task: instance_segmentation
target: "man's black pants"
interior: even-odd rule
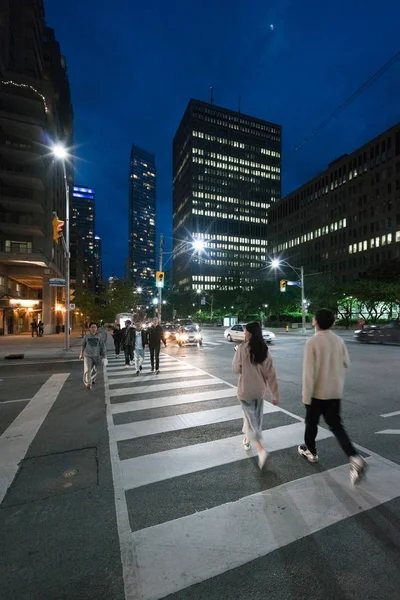
[[[133,362],[133,346],[126,346],[125,344],[124,348],[125,358],[125,364],[128,365],[129,365],[132,360]]]
[[[316,444],[315,442],[318,430],[318,424],[320,416],[322,415],[326,423],[331,431],[335,436],[347,456],[355,456],[357,453],[348,436],[343,426],[340,414],[340,406],[341,402],[339,399],[323,400],[313,398],[311,405],[306,405],[305,434],[304,440],[307,447],[313,454],[316,454]]]
[[[160,370],[159,369],[160,344],[159,346],[149,348],[150,350],[151,370],[154,370],[154,366],[156,371]]]

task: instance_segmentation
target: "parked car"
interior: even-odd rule
[[[196,325],[193,325],[185,327],[180,327],[177,331],[176,336],[176,340],[179,346],[182,346],[188,344],[196,344],[202,347],[203,341],[203,335],[201,329]]]
[[[234,325],[224,331],[224,336],[228,341],[233,342],[244,342],[245,338],[245,331],[246,323],[241,323]],[[272,343],[276,339],[276,335],[272,332],[264,329],[262,329],[263,337],[266,343]]]
[[[361,343],[377,343],[381,344],[388,343],[400,343],[400,325],[398,322],[394,322],[387,325],[371,325],[365,326],[361,329],[354,331],[355,340]]]

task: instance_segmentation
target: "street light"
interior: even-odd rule
[[[304,269],[302,265],[299,270],[294,267],[285,260],[276,258],[270,261],[270,267],[275,270],[283,266],[290,268],[294,271],[297,277],[300,277],[301,295],[302,322],[302,329],[304,335],[306,332],[306,318],[307,302],[305,298],[304,281]]]
[[[65,253],[66,259],[65,278],[66,282],[65,289],[65,305],[66,309],[65,318],[65,350],[69,350],[70,321],[70,233],[69,210],[69,189],[66,171],[66,161],[68,157],[67,149],[61,144],[55,144],[52,148],[53,155],[56,159],[61,161],[63,173],[63,177],[65,189]]]
[[[204,250],[205,245],[204,241],[199,239],[195,239],[192,243],[193,249],[197,252],[201,253],[203,249]]]
[[[139,286],[136,290],[137,293],[140,294],[142,293],[142,288],[140,287]]]
[[[152,302],[155,306],[158,305],[159,301],[158,298],[153,298]]]

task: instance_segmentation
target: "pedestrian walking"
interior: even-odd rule
[[[104,322],[101,322],[98,331],[99,335],[103,338],[104,343],[106,346],[107,338],[107,331],[105,327]]]
[[[166,342],[165,333],[159,322],[159,318],[154,318],[152,324],[148,330],[148,334],[147,341],[150,352],[151,368],[151,372],[155,371],[158,376],[159,373],[159,360],[161,345],[161,341],[166,347]]]
[[[244,437],[243,446],[246,451],[251,450],[251,443],[254,442],[258,453],[258,463],[261,471],[269,457],[262,444],[262,431],[264,398],[268,388],[274,405],[279,404],[279,393],[276,372],[267,346],[263,338],[261,326],[257,321],[246,324],[245,335],[245,342],[237,347],[233,361],[233,372],[239,374],[238,387],[238,398],[244,413],[243,428]]]
[[[147,335],[141,324],[142,323],[137,323],[134,332],[133,342],[134,356],[136,374],[138,377],[142,369],[142,365],[144,360],[145,346],[147,343]]]
[[[133,353],[134,335],[134,331],[131,325],[131,321],[126,319],[125,323],[125,327],[121,331],[121,347],[124,352],[125,356],[125,366],[126,370],[130,365],[133,365]]]
[[[40,320],[38,324],[38,327],[39,337],[42,337],[44,332],[44,323]]]
[[[122,337],[122,332],[119,324],[117,324],[114,329],[112,335],[114,343],[116,357],[118,358],[120,354],[121,343]]]
[[[31,329],[31,334],[33,338],[35,334],[37,337],[38,335],[38,326],[36,320],[37,319],[33,319],[33,320],[30,325]]]
[[[319,462],[316,446],[316,439],[319,420],[321,415],[349,459],[350,465],[350,478],[353,483],[357,482],[363,477],[366,467],[366,463],[363,458],[358,455],[343,426],[340,414],[344,385],[345,370],[350,364],[348,352],[344,341],[330,330],[335,320],[333,312],[328,309],[319,309],[312,321],[316,331],[312,338],[307,341],[305,349],[303,367],[303,381],[302,400],[306,408],[304,444],[298,446],[298,452],[311,463]]]
[[[89,327],[89,333],[85,335],[83,339],[81,352],[79,358],[84,360],[84,371],[83,380],[87,389],[91,389],[95,382],[97,374],[97,369],[102,360],[106,361],[106,347],[103,338],[99,333],[96,323],[92,322]]]

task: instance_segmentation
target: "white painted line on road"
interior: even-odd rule
[[[195,367],[176,366],[170,367],[162,367],[162,377],[164,378],[166,374],[175,373],[175,377],[180,376],[180,373],[188,371],[195,370],[200,371]],[[136,379],[137,375],[135,370],[122,368],[112,372],[108,374],[109,378],[120,377],[124,376],[127,377],[132,377]],[[140,377],[145,377],[146,381],[153,377],[156,378],[156,377],[160,378],[160,374],[159,377],[144,368],[140,373]]]
[[[374,432],[377,434],[381,434],[396,435],[400,435],[400,429],[387,429],[382,431]]]
[[[177,378],[184,378],[199,377],[199,372],[195,369],[190,370],[185,368],[185,370],[177,373],[162,373],[162,376],[154,374],[144,374],[137,377],[136,372],[134,374],[130,373],[132,380],[127,382],[127,378],[116,378],[110,379],[109,384],[112,385],[125,384],[130,383],[136,386],[142,385],[150,381],[162,381]]]
[[[28,399],[20,399],[10,400],[0,401],[0,406],[4,404],[13,403],[24,402],[28,402],[32,399],[30,398]]]
[[[400,415],[400,411],[395,411],[393,412],[379,415],[382,416],[380,417],[386,418]]]
[[[125,489],[133,489],[149,484],[207,469],[249,458],[253,455],[243,451],[242,442],[243,435],[203,443],[123,460],[121,461],[124,477]],[[294,424],[266,430],[264,438],[264,446],[266,450],[271,452],[289,448],[304,442],[304,426],[302,422]],[[318,434],[318,440],[332,437],[331,433],[321,428]]]
[[[115,437],[115,430],[112,415],[110,410],[111,406],[109,391],[107,370],[104,368],[104,376],[107,422],[109,438],[110,454],[113,481],[117,526],[120,548],[122,569],[122,573],[124,584],[124,600],[139,600],[139,580],[135,554],[131,534],[131,530],[126,500],[126,495],[124,489],[122,472],[117,443]]]
[[[369,475],[359,487],[352,487],[349,482],[349,465],[339,467],[284,484],[274,488],[220,506],[135,532],[131,535],[136,548],[137,564],[140,571],[141,586],[144,600],[156,600],[231,570],[335,524],[385,503],[400,496],[400,479],[398,471],[373,456],[368,459]]]
[[[23,460],[32,442],[50,410],[57,398],[65,382],[69,376],[69,373],[53,374],[39,390],[32,399],[0,437],[0,503],[1,503],[18,470],[19,463]]]
[[[203,386],[216,385],[224,382],[217,378],[213,377],[209,379],[202,379],[180,382],[161,384],[148,386],[144,385],[135,387],[115,389],[116,390],[110,390],[110,397],[118,397],[126,395],[133,395],[143,393],[150,393],[177,389],[175,390],[186,388]]]
[[[116,437],[117,441],[132,439],[172,431],[178,431],[180,430],[234,420],[243,418],[243,412],[238,400],[237,405],[228,407],[165,417],[156,418],[143,421],[116,425]],[[264,402],[264,414],[278,412],[278,408],[267,402]]]
[[[183,394],[172,396],[165,396],[153,399],[143,400],[137,400],[113,404],[110,406],[112,414],[121,414],[127,412],[137,411],[185,404],[215,400],[217,403],[219,399],[232,397],[232,407],[237,403],[236,389],[228,388],[229,389],[216,390],[204,392],[199,392],[192,394]]]

